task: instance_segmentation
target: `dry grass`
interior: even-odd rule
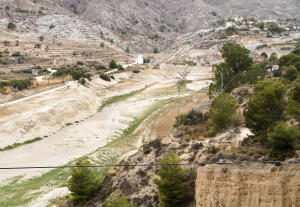
[[[74,80],[73,79],[71,75],[68,75],[62,78],[56,78],[58,77],[48,79],[48,80],[41,82],[37,82],[39,81],[34,80],[32,83],[33,88],[41,87],[45,87],[47,86],[59,84],[64,83],[68,81]]]

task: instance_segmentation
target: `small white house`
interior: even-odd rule
[[[137,64],[143,64],[144,63],[143,60],[143,56],[142,55],[138,55],[137,62]]]

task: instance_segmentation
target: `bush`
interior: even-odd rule
[[[300,134],[299,130],[282,122],[280,123],[274,127],[273,131],[269,134],[269,141],[271,149],[270,152],[271,157],[275,159],[279,159],[282,160],[287,157],[293,155],[296,143],[297,138],[299,138]]]
[[[178,116],[176,116],[176,120],[173,126],[175,128],[179,126],[179,117],[180,119],[180,125],[195,125],[200,123],[205,120],[205,118],[201,112],[198,112],[192,109],[188,114],[181,114]]]
[[[113,59],[112,59],[109,64],[109,68],[114,69],[118,67],[118,66],[115,60]]]
[[[71,177],[67,184],[70,191],[71,191],[72,201],[75,203],[81,203],[87,201],[91,194],[93,193],[99,188],[100,184],[100,180],[96,177],[95,173],[91,168],[85,167],[80,167],[78,168],[72,168]],[[81,159],[76,162],[77,167],[78,166],[89,166],[92,164],[87,160]]]
[[[103,65],[98,65],[97,67],[96,65],[96,70],[103,70],[108,69]]]
[[[21,56],[20,52],[16,52],[11,55],[14,57],[20,57]]]
[[[39,44],[35,44],[34,47],[35,48],[40,49],[41,48],[41,44],[37,43]]]
[[[83,77],[83,78],[87,78],[89,81],[91,78],[91,74],[89,74],[87,70],[84,69],[77,66],[72,66],[74,67],[62,67],[57,70],[57,71],[52,75],[58,77],[63,76],[63,77],[67,75],[71,75],[74,80],[78,80]]]
[[[9,22],[7,26],[8,31],[9,30],[13,30],[17,28],[16,27],[15,23],[11,22]]]
[[[25,79],[23,80],[13,80],[9,81],[10,86],[11,86],[19,90],[20,91],[26,89],[30,86],[31,86],[32,83],[31,82],[29,79]]]
[[[150,63],[150,58],[143,58],[143,63],[145,64]]]
[[[209,116],[208,123],[210,127],[210,129],[208,133],[208,135],[213,136],[217,133],[223,131],[221,130],[227,129],[233,125],[237,120],[237,112],[236,114],[237,105],[236,107],[237,102],[234,97],[233,97],[228,94],[225,93],[220,95],[213,100],[211,108],[209,112]]]
[[[43,41],[44,39],[43,35],[42,37],[41,35],[39,38],[40,41]]]
[[[122,196],[119,190],[117,190],[110,194],[110,196],[105,200],[104,205],[104,207],[134,207],[134,206],[131,202],[127,201],[126,197],[123,194]]]
[[[266,131],[284,118],[284,112],[286,103],[285,102],[284,96],[286,88],[283,84],[278,81],[273,82],[270,80],[264,80],[258,82],[255,87],[255,95],[250,99],[244,112],[245,118],[245,123],[248,128],[257,136],[261,135],[265,136]],[[265,142],[265,137],[260,137],[264,139],[259,141]]]
[[[187,115],[185,114],[181,114],[177,116],[176,117],[176,118],[175,122],[173,126],[175,128],[187,122]]]
[[[86,81],[85,78],[80,78],[79,82],[81,83],[79,84],[85,85]]]
[[[132,73],[140,73],[140,70],[136,69],[132,71],[134,72]]]
[[[108,81],[111,81],[110,76],[104,73],[102,73],[98,76],[103,80]]]
[[[160,201],[162,206],[169,207],[180,206],[188,201],[192,198],[190,187],[190,183],[188,179],[187,175],[182,166],[178,165],[161,165],[157,175],[161,178],[160,179],[156,178],[154,179],[154,183],[158,186],[159,196]],[[180,158],[175,155],[177,154],[170,152],[163,156],[160,162],[162,164],[180,164],[181,162]]]
[[[156,54],[160,52],[159,51],[158,48],[154,48],[153,52]]]

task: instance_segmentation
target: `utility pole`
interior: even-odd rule
[[[191,72],[190,71],[188,72],[186,71],[186,67],[184,70],[185,71],[179,74],[180,76],[181,77],[176,77],[175,84],[177,85],[178,95],[178,127],[179,127],[181,122],[180,117],[180,96],[181,88],[185,83],[187,75]]]

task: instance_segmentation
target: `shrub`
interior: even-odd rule
[[[100,45],[102,47],[106,46],[105,45],[104,42],[101,42]]]
[[[226,28],[225,32],[227,33],[225,34],[232,36],[230,35],[238,34],[239,33],[238,29],[234,26],[232,27],[230,27]]]
[[[175,120],[176,119],[174,124],[173,127],[175,128],[187,122],[187,115],[185,114],[181,114],[177,116],[176,116]]]
[[[43,41],[44,39],[43,35],[42,37],[41,35],[39,38],[40,41]]]
[[[123,66],[119,64],[118,67],[117,65],[118,70],[123,71],[124,70]]]
[[[134,71],[133,69],[133,73],[140,73],[140,70],[139,69],[135,69]]]
[[[126,47],[125,52],[128,53],[130,52],[130,48],[128,47]]]
[[[245,123],[248,128],[257,136],[264,134],[269,128],[273,126],[277,123],[284,118],[284,112],[286,103],[285,102],[284,96],[286,88],[283,84],[278,81],[273,82],[270,80],[264,80],[258,82],[255,87],[255,95],[250,99],[244,112],[245,118]],[[265,139],[264,137],[259,137],[264,139],[258,140],[264,143]]]
[[[84,65],[84,62],[80,61],[79,62],[78,60],[76,64],[82,66]]]
[[[95,173],[91,168],[85,167],[80,167],[78,168],[72,168],[71,177],[67,184],[70,191],[71,191],[72,201],[75,203],[81,203],[87,201],[90,195],[96,191],[99,188],[100,184],[100,180],[96,177]],[[81,159],[76,162],[77,167],[78,166],[89,166],[92,164],[87,160]]]
[[[9,22],[7,26],[8,31],[9,30],[13,30],[17,28],[16,27],[15,23],[11,22]]]
[[[83,77],[88,79],[89,81],[91,78],[91,74],[87,73],[88,71],[84,69],[77,66],[72,66],[74,67],[62,67],[57,70],[53,75],[54,76],[58,77],[62,76],[64,77],[68,75],[71,75],[74,80],[78,80]]]
[[[10,46],[10,41],[5,40],[4,43],[3,41],[4,46]]]
[[[40,49],[41,48],[41,44],[38,43],[34,45],[34,48]]]
[[[156,54],[160,52],[159,51],[158,48],[154,48],[153,52]]]
[[[104,73],[102,73],[98,76],[103,80],[108,81],[111,81],[110,76]]]
[[[269,141],[271,149],[270,152],[271,157],[273,158],[282,160],[287,157],[293,155],[296,143],[297,138],[299,138],[300,134],[299,130],[282,122],[280,123],[274,127],[273,131],[269,134]]]
[[[112,59],[109,64],[109,68],[114,69],[118,67],[118,66],[115,60],[113,59]]]
[[[13,57],[17,57],[21,56],[20,52],[16,52],[12,54]]]
[[[172,152],[168,152],[170,153],[165,154],[159,163],[164,164],[160,168],[158,172],[159,179],[157,178],[154,179],[154,183],[158,186],[159,196],[160,201],[162,206],[169,207],[180,206],[188,201],[192,197],[190,187],[190,183],[188,179],[187,175],[184,169],[179,165],[164,165],[167,164],[180,164],[181,162],[180,158],[176,156],[176,154]]]
[[[143,58],[143,63],[145,64],[150,63],[150,58]]]
[[[107,68],[103,65],[98,65],[97,67],[96,65],[96,70],[105,70]]]
[[[79,84],[85,85],[86,81],[85,78],[80,78],[79,82],[81,83]]]
[[[117,190],[110,194],[110,196],[105,200],[104,205],[104,207],[134,207],[134,206],[131,202],[127,201],[126,197],[123,194],[122,196],[119,190]]]
[[[210,127],[210,129],[208,133],[208,135],[213,136],[217,133],[223,131],[221,130],[227,129],[233,125],[237,120],[237,115],[236,111],[237,105],[236,107],[237,102],[234,97],[233,97],[228,94],[225,93],[220,95],[213,100],[211,108],[209,112],[209,118],[208,123]]]

